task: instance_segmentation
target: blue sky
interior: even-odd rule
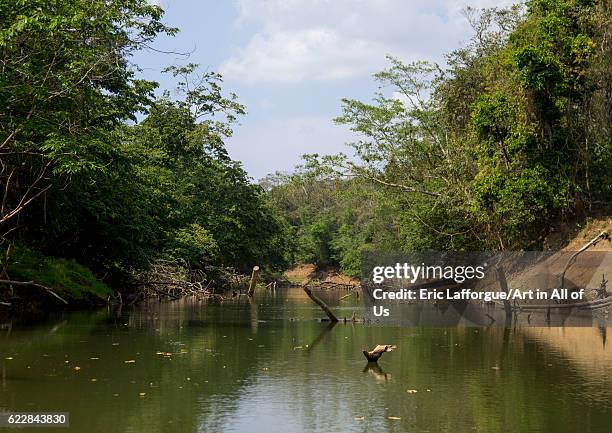
[[[244,168],[256,180],[277,170],[290,171],[305,153],[327,154],[347,150],[345,143],[358,138],[347,129],[333,124],[332,119],[340,113],[340,100],[344,97],[369,100],[377,89],[371,75],[386,66],[385,55],[390,54],[405,61],[422,60],[443,61],[443,54],[458,47],[470,37],[470,28],[462,13],[465,6],[486,7],[509,4],[501,1],[485,0],[157,0],[166,12],[164,20],[167,24],[182,29],[175,37],[160,37],[153,46],[158,50],[191,53],[189,58],[147,51],[138,53],[133,60],[143,69],[143,76],[160,82],[162,88],[172,89],[174,82],[159,71],[170,64],[199,63],[201,68],[222,72],[226,90],[235,92],[248,111],[226,144],[232,158],[242,161]]]

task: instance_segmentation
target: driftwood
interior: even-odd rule
[[[253,268],[251,277],[248,290],[248,296],[251,297],[253,296],[255,288],[257,283],[257,279],[259,274],[259,270],[260,270],[259,266],[254,266]]]
[[[398,347],[394,345],[378,345],[371,351],[362,350],[364,355],[369,362],[377,362],[384,352],[391,352]]]
[[[318,305],[325,313],[328,317],[331,322],[338,322],[338,319],[336,317],[326,304],[319,298],[315,295],[309,287],[305,286],[304,285],[303,289],[310,299]]]
[[[59,300],[64,304],[68,305],[68,301],[67,301],[56,293],[51,289],[43,285],[36,283],[33,281],[25,281],[5,280],[0,280],[0,284],[4,284],[20,286],[28,286],[35,287],[41,289],[45,291]]]

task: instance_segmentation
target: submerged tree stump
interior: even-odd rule
[[[248,296],[251,297],[253,296],[254,292],[257,282],[258,275],[260,270],[259,266],[254,266],[252,272],[251,280],[250,281],[248,291]]]
[[[362,350],[364,355],[369,362],[377,362],[380,357],[381,357],[383,353],[392,351],[398,347],[394,345],[378,345],[371,351]]]

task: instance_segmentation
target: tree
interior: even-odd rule
[[[349,144],[353,155],[306,155],[304,169],[271,189],[278,207],[296,229],[298,242],[294,250],[316,251],[315,244],[302,241],[302,236],[312,232],[330,248],[331,255],[344,270],[357,269],[359,246],[382,251],[390,247],[409,250],[459,250],[535,248],[554,225],[562,221],[581,219],[590,213],[608,210],[612,199],[612,137],[610,133],[610,4],[602,1],[531,0],[523,7],[466,10],[466,17],[473,26],[474,36],[465,46],[447,55],[446,67],[427,62],[405,63],[390,56],[390,66],[373,77],[382,86],[371,102],[342,99],[342,114],[335,122],[349,126],[358,137]],[[311,190],[324,190],[328,201],[314,207]],[[352,192],[358,191],[373,202],[350,200]],[[354,215],[366,213],[372,220],[366,226]],[[363,209],[381,209],[384,205],[393,212],[369,213]],[[372,227],[386,231],[387,236],[373,236]],[[315,262],[325,258],[314,254]]]
[[[0,220],[5,234],[19,226],[18,217],[28,206],[54,189],[64,188],[76,173],[103,171],[115,156],[116,126],[134,117],[148,102],[155,84],[137,79],[128,58],[135,50],[146,48],[159,33],[173,34],[176,30],[165,26],[161,21],[163,11],[145,0],[76,1],[42,0],[23,1],[1,0],[0,5],[0,178],[3,187]]]

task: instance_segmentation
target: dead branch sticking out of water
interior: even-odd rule
[[[304,292],[308,295],[310,299],[318,305],[325,313],[331,322],[338,322],[338,319],[336,317],[327,305],[319,298],[315,295],[309,287],[305,286],[303,288]]]

